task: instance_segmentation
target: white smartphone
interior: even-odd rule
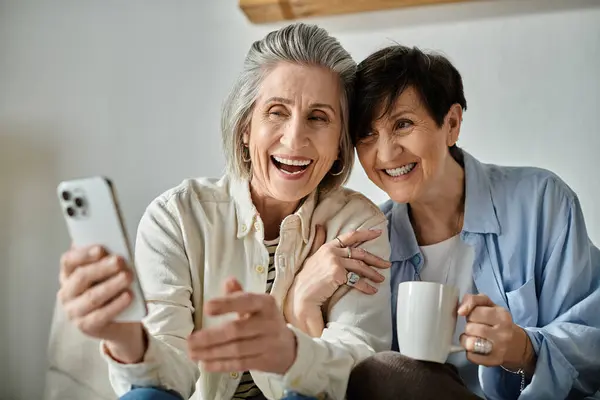
[[[133,273],[134,278],[130,288],[133,294],[131,305],[115,318],[115,322],[134,322],[141,321],[147,314],[146,302],[135,269],[133,255],[119,207],[115,189],[110,180],[104,177],[90,177],[79,179],[60,182],[57,188],[58,197],[70,236],[74,245],[79,247],[83,246],[98,245],[103,247],[108,253],[122,256]]]

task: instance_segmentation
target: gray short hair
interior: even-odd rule
[[[227,164],[227,173],[246,178],[251,178],[251,165],[243,161],[244,148],[242,134],[248,126],[261,83],[266,74],[280,62],[287,62],[324,67],[339,75],[341,91],[340,107],[342,114],[342,127],[339,159],[342,166],[338,166],[338,162],[334,163],[335,173],[343,166],[343,172],[336,176],[328,173],[319,185],[320,191],[327,191],[343,185],[349,177],[354,163],[354,148],[348,131],[349,105],[352,95],[356,64],[350,55],[334,37],[330,36],[326,30],[315,25],[295,23],[268,34],[261,40],[254,42],[247,55],[241,73],[238,77],[224,105],[221,124],[223,145]]]

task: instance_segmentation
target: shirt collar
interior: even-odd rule
[[[465,177],[465,211],[463,231],[474,233],[487,233],[500,234],[500,226],[493,201],[492,194],[492,185],[485,165],[463,150]]]
[[[237,238],[241,238],[247,235],[253,230],[257,230],[258,221],[260,220],[258,212],[251,199],[249,184],[248,180],[236,178],[230,178],[231,194],[235,203],[237,218]],[[299,218],[300,222],[302,237],[305,244],[308,243],[310,232],[310,224],[312,216],[317,200],[317,194],[314,190],[303,202],[301,205],[293,214]]]
[[[491,182],[485,170],[485,166],[467,152],[462,150],[464,160],[465,180],[465,214],[463,228],[463,232],[500,234],[500,228],[491,193]],[[409,218],[407,204],[394,203],[391,210],[390,225],[391,261],[404,261],[421,252]]]

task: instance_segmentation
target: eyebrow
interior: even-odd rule
[[[264,102],[267,103],[277,102],[289,105],[293,105],[295,103],[291,100],[286,98],[280,97],[271,97]],[[330,110],[334,115],[336,114],[334,108],[330,105],[326,103],[314,103],[310,104],[310,109],[321,108],[326,108]]]
[[[406,109],[401,109],[401,110],[394,113],[389,116],[389,119],[396,119],[404,115],[405,114],[413,113],[415,112],[411,109],[405,108]]]

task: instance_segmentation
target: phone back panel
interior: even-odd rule
[[[140,321],[146,314],[146,307],[142,291],[136,276],[133,257],[126,231],[118,206],[116,194],[109,180],[102,177],[92,177],[61,182],[58,186],[57,193],[69,233],[74,245],[78,247],[97,245],[103,246],[109,253],[118,255],[124,258],[135,276],[131,288],[134,298],[130,306],[119,315],[115,320],[120,322],[133,321]]]

